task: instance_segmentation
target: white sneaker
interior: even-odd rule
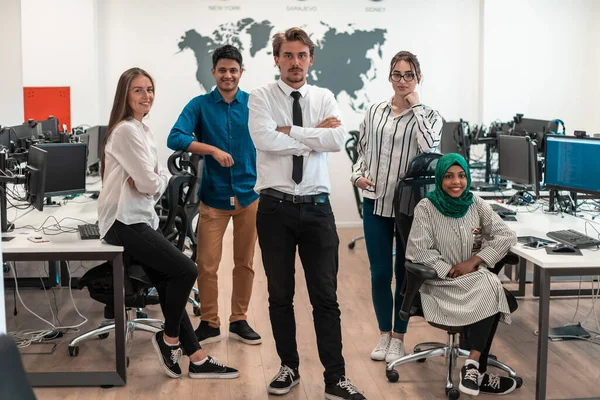
[[[386,363],[392,362],[404,356],[405,352],[403,342],[401,339],[395,338],[391,338],[389,346],[385,359]]]
[[[385,360],[388,349],[390,343],[391,335],[390,333],[384,333],[380,335],[379,342],[373,351],[372,351],[370,356],[372,360],[381,361]]]

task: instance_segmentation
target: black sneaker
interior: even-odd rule
[[[460,373],[460,379],[459,390],[464,393],[475,396],[479,395],[479,380],[480,374],[477,367],[471,364],[469,364],[462,367]]]
[[[282,365],[278,373],[272,380],[269,385],[268,389],[268,393],[273,394],[280,395],[287,394],[295,386],[299,383],[300,376],[297,368],[291,368],[285,365]]]
[[[173,346],[167,345],[164,340],[164,331],[159,331],[152,336],[152,343],[158,355],[159,361],[165,372],[170,378],[180,378],[182,373],[179,364],[179,360],[182,355],[182,351],[179,345]]]
[[[351,382],[349,379],[344,376],[342,376],[338,382],[334,384],[330,385],[326,385],[325,390],[325,398],[329,400],[365,400],[366,398]]]
[[[518,386],[516,380],[510,377],[495,375],[497,374],[492,374],[484,373],[482,381],[479,387],[480,393],[488,394],[503,395],[510,393]]]
[[[207,360],[203,364],[199,365],[190,362],[189,369],[189,377],[196,379],[233,379],[239,377],[239,371],[233,368],[224,365],[214,358],[207,356]]]
[[[260,335],[252,329],[246,320],[241,320],[230,323],[229,328],[229,336],[242,342],[247,344],[256,345],[262,343],[262,339]]]
[[[198,327],[195,331],[196,336],[200,344],[202,345],[219,342],[221,340],[220,333],[220,328],[214,328],[209,325],[207,321],[201,321]]]

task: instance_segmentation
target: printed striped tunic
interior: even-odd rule
[[[415,208],[413,222],[406,250],[406,258],[412,262],[430,266],[437,271],[438,279],[424,282],[420,290],[424,316],[427,321],[449,326],[464,326],[472,324],[500,312],[500,321],[510,325],[510,311],[503,288],[498,276],[488,270],[504,257],[512,246],[516,243],[516,234],[492,211],[491,206],[475,194],[473,203],[463,218],[453,218],[442,215],[427,198],[421,200]],[[476,254],[485,262],[475,271],[456,278],[448,278],[448,272],[453,266],[467,260]]]
[[[393,217],[393,202],[395,186],[401,175],[405,173],[411,159],[419,153],[435,151],[439,143],[443,122],[442,118],[438,112],[426,106],[419,104],[407,109],[397,116],[393,113],[391,100],[371,105],[367,110],[363,121],[360,126],[359,142],[357,143],[358,159],[354,165],[351,180],[354,185],[359,178],[364,177],[375,183],[375,192],[363,190],[363,196],[375,200],[374,214],[385,217]]]

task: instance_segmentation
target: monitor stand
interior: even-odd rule
[[[52,197],[46,197],[46,202],[44,204],[45,207],[49,206],[53,206],[60,207],[61,205],[61,204],[56,202],[52,200]]]

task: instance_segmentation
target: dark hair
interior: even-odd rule
[[[421,76],[421,71],[420,64],[418,60],[416,55],[408,51],[400,51],[393,57],[390,63],[390,68],[389,79],[391,79],[391,75],[395,65],[400,61],[405,61],[409,63],[416,74],[417,78],[417,82],[420,82]]]
[[[285,33],[281,32],[277,33],[272,37],[273,55],[279,57],[280,50],[282,43],[286,42],[299,41],[309,47],[309,54],[312,58],[314,55],[315,44],[310,38],[305,31],[298,27],[289,28]]]
[[[121,121],[131,119],[133,116],[133,112],[128,102],[128,95],[131,84],[134,79],[139,76],[146,76],[151,82],[154,88],[154,82],[152,78],[147,72],[140,68],[134,67],[122,73],[119,79],[116,90],[112,108],[106,133],[102,143],[101,164],[101,178],[103,179],[105,164],[105,146],[114,129]]]
[[[222,59],[229,59],[237,61],[241,68],[243,64],[243,59],[241,54],[238,49],[234,46],[230,45],[225,45],[218,48],[213,52],[212,56],[213,68],[216,68],[218,61]]]

